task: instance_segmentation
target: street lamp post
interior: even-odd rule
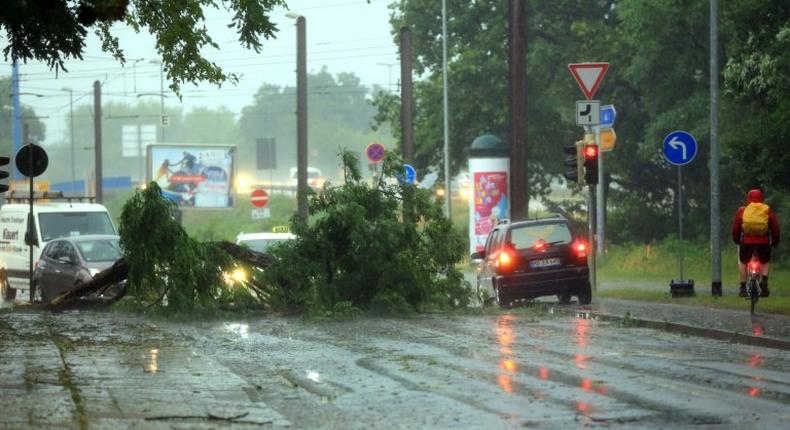
[[[165,99],[164,90],[164,86],[163,63],[161,60],[154,59],[149,61],[149,63],[154,64],[160,64],[160,131],[161,144],[165,142],[164,117],[165,113],[164,108],[164,97]]]
[[[375,64],[382,66],[384,66],[388,68],[388,92],[392,92],[391,71],[393,66],[400,64],[398,63],[390,63],[378,62]]]
[[[75,153],[74,130],[73,100],[73,92],[71,88],[64,88],[61,90],[69,93],[70,107],[70,133],[71,167],[71,183],[70,190],[73,194],[75,190],[76,177],[75,170]]]
[[[303,220],[307,221],[308,213],[307,196],[304,191],[307,186],[307,87],[306,64],[306,22],[305,17],[295,13],[290,12],[285,15],[289,18],[296,19],[297,35],[297,148],[297,198],[298,214]]]

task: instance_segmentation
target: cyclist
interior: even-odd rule
[[[756,254],[761,264],[760,297],[769,297],[768,280],[771,247],[778,246],[780,239],[779,223],[776,216],[767,205],[763,204],[763,192],[759,189],[751,189],[747,194],[747,204],[738,208],[732,223],[732,240],[739,245],[739,277],[740,285],[739,296],[746,297],[745,285],[747,277],[746,265],[751,259],[753,254]]]

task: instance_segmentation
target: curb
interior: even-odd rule
[[[567,312],[583,318],[590,318],[590,316],[604,321],[621,323],[627,320],[627,324],[631,327],[646,328],[680,334],[688,335],[733,343],[790,351],[790,340],[781,339],[766,337],[761,337],[716,329],[699,327],[680,323],[665,321],[660,321],[638,318],[634,317],[629,314],[622,316],[598,312],[590,310],[569,310]]]

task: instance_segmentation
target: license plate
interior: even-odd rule
[[[560,258],[549,258],[545,259],[534,260],[530,261],[530,268],[542,268],[560,265]]]

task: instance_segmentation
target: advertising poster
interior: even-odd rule
[[[234,202],[232,184],[235,159],[235,147],[229,146],[150,145],[148,151],[149,177],[159,185],[165,197],[173,201],[181,208],[209,208],[214,209],[231,208]]]
[[[479,251],[483,249],[483,245],[488,234],[499,221],[507,216],[508,212],[508,201],[507,194],[508,188],[507,171],[498,171],[496,172],[474,172],[473,176],[474,198],[474,212],[473,210],[474,233],[476,240],[476,250]]]

